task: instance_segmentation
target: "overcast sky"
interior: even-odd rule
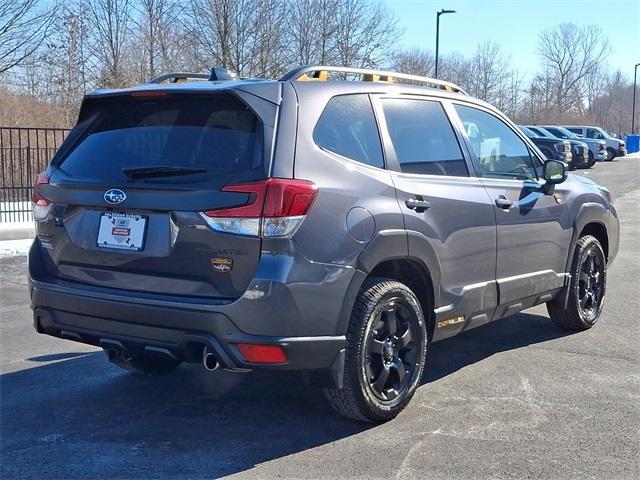
[[[507,54],[511,55],[512,65],[525,75],[534,72],[539,68],[539,57],[536,53],[538,32],[559,23],[572,22],[580,25],[597,24],[606,32],[613,50],[609,62],[614,70],[620,68],[632,81],[634,65],[640,62],[640,0],[439,0],[435,1],[383,0],[395,14],[405,32],[400,42],[402,46],[410,47],[417,46],[435,51],[436,12],[442,8],[456,10],[457,14],[443,15],[440,22],[440,55],[457,51],[466,56],[471,55],[480,41],[491,40],[497,42]]]

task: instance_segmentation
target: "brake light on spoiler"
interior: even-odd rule
[[[317,186],[312,182],[305,180],[269,178],[261,181],[225,186],[222,191],[250,194],[245,205],[235,207],[202,211],[201,216],[213,230],[228,233],[267,237],[283,237],[293,235],[306,216],[317,195]]]

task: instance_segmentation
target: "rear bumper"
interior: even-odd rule
[[[31,307],[34,312],[34,326],[38,332],[108,348],[120,348],[133,354],[155,351],[186,361],[199,361],[203,346],[208,346],[216,353],[221,364],[230,369],[276,368],[285,369],[317,369],[329,367],[346,344],[340,321],[350,297],[344,293],[349,291],[356,270],[348,267],[309,262],[298,254],[263,254],[255,277],[245,295],[233,301],[151,294],[129,290],[98,287],[52,277],[44,267],[40,244],[36,239],[29,253],[29,283]],[[280,364],[254,364],[246,362],[237,347],[238,342],[281,345],[287,356],[287,362]],[[300,282],[301,270],[306,281]]]
[[[200,362],[202,349],[206,346],[214,352],[221,365],[228,369],[250,369],[261,368],[284,369],[317,369],[330,367],[345,344],[345,336],[288,337],[251,335],[241,332],[225,314],[189,309],[169,308],[83,296],[71,291],[64,291],[36,281],[30,281],[31,304],[34,311],[34,328],[40,333],[102,347],[120,349],[132,355],[159,354],[167,355],[183,361]],[[286,353],[287,362],[278,364],[255,364],[246,362],[236,347],[236,343],[251,343],[280,345]]]

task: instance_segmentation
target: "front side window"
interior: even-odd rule
[[[402,172],[417,174],[456,176],[468,176],[468,170],[461,150],[452,127],[441,104],[435,101],[410,99],[382,99],[382,106],[389,134]]]
[[[493,115],[478,109],[457,104],[455,108],[464,126],[477,162],[478,168],[481,176],[493,178],[528,179],[538,179],[533,167],[528,146],[505,123]]]
[[[606,138],[602,133],[602,132],[597,129],[593,128],[588,128],[587,131],[587,138],[598,139],[606,139]]]
[[[322,148],[361,163],[380,168],[384,166],[381,143],[371,103],[367,94],[333,96],[326,106],[314,130],[313,137],[316,144]]]

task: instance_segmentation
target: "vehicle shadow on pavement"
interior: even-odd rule
[[[462,333],[454,337],[433,343],[427,357],[427,367],[422,383],[428,383],[439,379],[500,352],[516,349],[570,335],[572,332],[562,330],[558,327],[546,316],[527,313],[520,313]]]
[[[184,365],[171,375],[160,377],[143,377],[126,372],[108,363],[103,352],[95,352],[81,357],[66,359],[62,356],[50,356],[61,360],[45,365],[34,363],[32,368],[0,375],[1,404],[0,409],[0,478],[214,478],[251,469],[255,465],[357,434],[375,426],[347,420],[336,415],[324,401],[318,390],[307,386],[300,375],[283,372],[253,372],[249,373],[207,372],[199,365]]]
[[[50,356],[58,362],[0,375],[2,427],[0,433],[2,464],[0,476],[5,478],[212,478],[249,470],[256,465],[360,433],[376,426],[347,420],[334,414],[316,388],[305,385],[300,376],[281,372],[254,372],[250,373],[206,372],[199,366],[182,366],[170,376],[152,378],[136,376],[109,364],[101,351],[66,360],[64,355]],[[521,314],[434,344],[430,353],[430,363],[425,381],[433,381],[499,352],[553,339],[564,335],[544,316]]]

